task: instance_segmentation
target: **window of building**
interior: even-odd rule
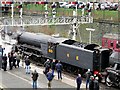
[[[120,49],[120,41],[117,41],[116,46],[116,48]]]
[[[113,41],[111,41],[110,46],[113,47]]]
[[[105,47],[108,46],[108,42],[106,38],[104,41],[104,45]]]

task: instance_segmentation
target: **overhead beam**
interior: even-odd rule
[[[72,24],[74,21],[74,17],[58,17],[54,18],[50,17],[46,18],[40,17],[30,17],[16,18],[14,16],[14,19],[8,18],[0,18],[0,22],[1,20],[2,24],[0,24],[0,26],[25,26],[40,25],[42,26],[47,25],[63,25]],[[77,17],[77,21],[78,25],[80,22],[81,24],[88,23],[93,23],[93,18],[91,17]],[[22,20],[22,24],[21,22]]]

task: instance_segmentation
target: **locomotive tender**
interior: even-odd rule
[[[52,59],[60,60],[64,65],[63,65],[65,70],[73,72],[77,71],[81,69],[83,70],[90,69],[92,71],[101,71],[108,67],[109,63],[109,53],[110,55],[109,49],[105,49],[99,48],[99,45],[95,44],[86,44],[78,42],[77,41],[66,38],[56,37],[51,36],[40,33],[36,33],[24,32],[19,35],[18,35],[17,39],[18,43],[17,42],[16,47],[24,53],[24,54],[31,55],[32,60],[37,61],[41,63],[43,63],[45,62],[47,58]]]

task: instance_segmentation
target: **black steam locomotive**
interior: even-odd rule
[[[40,33],[36,33],[38,34],[27,32],[26,32],[19,34],[17,38],[18,44],[17,42],[16,47],[24,53],[24,54],[32,56],[31,57],[31,59],[40,63],[44,63],[45,62],[47,58],[52,59],[60,60],[64,65],[63,65],[65,70],[71,72],[75,72],[80,71],[81,68],[82,70],[83,71],[89,69],[92,71],[101,71],[105,69],[105,68],[109,66],[109,56],[110,52],[109,49],[103,49],[98,46],[100,45],[94,44],[88,44],[77,42],[77,41],[66,38],[59,37],[55,37],[47,35]]]

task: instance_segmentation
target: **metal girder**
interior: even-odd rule
[[[55,17],[57,18],[49,17],[48,18],[42,17],[36,17],[32,16],[34,17],[26,17],[20,18],[16,17],[12,18],[14,19],[10,18],[5,17],[7,18],[0,18],[0,20],[2,23],[1,25],[0,23],[0,27],[5,26],[25,26],[40,25],[42,26],[47,25],[65,25],[74,23],[74,20],[78,22],[75,22],[79,24],[80,22],[81,24],[88,23],[93,23],[93,18],[91,17],[84,17],[86,16],[80,17]],[[78,20],[75,20],[76,19]]]

